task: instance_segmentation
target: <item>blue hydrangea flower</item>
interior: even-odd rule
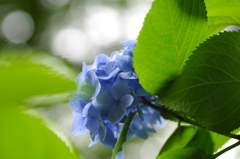
[[[120,121],[125,115],[127,107],[129,107],[132,103],[134,98],[130,94],[130,89],[129,87],[124,81],[120,80],[116,82],[115,82],[111,88],[110,92],[104,92],[102,93],[93,100],[93,106],[102,114],[106,116],[107,116],[108,120],[115,124],[116,123]]]
[[[157,132],[154,128],[163,126],[165,122],[160,113],[152,108],[145,106],[142,100],[142,96],[149,100],[155,99],[157,97],[150,94],[142,87],[138,81],[138,77],[133,68],[133,63],[132,59],[137,40],[129,40],[121,43],[124,48],[114,52],[109,56],[103,54],[96,56],[92,65],[83,64],[81,73],[77,77],[77,90],[72,94],[75,96],[70,99],[70,104],[73,110],[73,116],[75,116],[73,123],[72,131],[73,135],[82,135],[89,131],[91,139],[90,146],[94,145],[99,142],[111,149],[113,149],[118,139],[122,126],[130,112],[137,112],[130,125],[128,138],[130,139],[135,136],[145,139],[148,137],[148,133]],[[121,152],[117,154],[117,158],[123,158],[123,153]]]

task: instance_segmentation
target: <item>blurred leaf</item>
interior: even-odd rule
[[[159,155],[167,151],[171,151],[176,149],[180,149],[183,148],[190,142],[197,132],[197,128],[196,127],[186,126],[182,126],[178,127],[165,143],[162,148],[159,154]]]
[[[168,151],[162,154],[155,159],[204,159],[205,156],[207,156],[204,150],[200,149],[201,148],[189,147],[191,148],[178,149],[170,151]]]
[[[209,17],[208,18],[208,32],[209,36],[211,36],[218,33],[220,31],[226,27],[230,25],[240,25],[240,19],[239,17],[229,16],[211,16]]]
[[[53,106],[59,104],[68,102],[70,97],[72,96],[68,91],[67,93],[63,93],[51,95],[44,95],[34,96],[24,101],[24,105],[26,105],[29,109],[29,107],[32,108],[44,107]]]
[[[240,16],[240,1],[238,0],[205,0],[207,11],[207,15],[210,16]]]
[[[165,93],[161,97],[161,101],[169,108],[177,111],[181,111],[189,115],[205,127],[215,132],[223,134],[228,133],[240,127],[240,119],[239,117],[240,111],[239,107],[240,103],[239,95],[240,95],[239,87],[240,87],[239,83],[240,75],[239,71],[240,65],[240,32],[224,32],[212,37],[199,46],[194,52],[187,63],[182,73],[179,77]]]
[[[182,69],[189,56],[195,48],[201,42],[207,37],[208,28],[206,10],[203,0],[180,0],[182,1],[172,0],[165,1],[163,0],[155,0],[150,10],[145,19],[143,27],[138,38],[138,42],[134,52],[134,68],[139,76],[140,82],[145,89],[152,94],[162,95],[159,91],[167,87],[172,80],[182,72]]]
[[[0,103],[6,103],[19,104],[25,99],[33,96],[45,94],[47,95],[55,93],[69,92],[75,89],[75,79],[76,73],[61,60],[50,55],[45,54],[41,53],[32,53],[25,51],[19,52],[15,51],[15,52],[0,53],[0,71],[1,75],[0,82],[0,94],[1,98]]]
[[[114,159],[118,152],[122,151],[122,148],[123,144],[126,140],[128,133],[129,127],[133,118],[135,114],[136,113],[132,113],[132,111],[128,116],[124,123],[124,124],[119,137],[117,143],[115,145],[112,156],[112,159]]]
[[[22,113],[18,108],[11,105],[1,105],[0,110],[0,123],[1,127],[0,136],[0,158],[3,159],[79,159],[79,155],[78,155],[73,147],[67,147],[66,143],[65,143],[50,130],[43,125],[41,120],[35,118],[28,115]]]

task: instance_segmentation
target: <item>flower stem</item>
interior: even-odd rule
[[[240,145],[240,141],[239,141],[234,144],[224,149],[209,157],[206,159],[214,159],[218,157],[224,153]]]

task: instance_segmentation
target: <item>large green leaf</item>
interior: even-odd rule
[[[162,154],[155,159],[204,159],[205,156],[207,156],[204,150],[203,150],[199,148],[191,147],[189,148],[180,149],[169,151],[168,151]]]
[[[5,105],[0,107],[0,123],[1,127],[0,136],[0,158],[3,159],[79,159],[80,157],[76,152],[71,143],[69,143],[69,147],[53,132],[44,126],[41,120],[22,113],[17,107],[10,105]]]
[[[202,44],[194,51],[182,73],[169,89],[162,95],[161,100],[167,107],[174,110],[181,111],[188,114],[201,124],[211,130],[220,133],[227,133],[239,127],[240,127],[240,116],[239,118],[240,110],[240,58],[240,32],[225,32],[214,36],[209,39]]]
[[[206,15],[211,16],[240,16],[240,1],[238,0],[205,0],[206,5],[208,14]]]
[[[140,82],[146,90],[153,94],[157,94],[159,89],[166,87],[174,78],[180,74],[185,63],[189,56],[198,44],[204,40],[207,36],[207,31],[208,27],[205,6],[203,0],[183,0],[179,1],[175,0],[155,0],[150,10],[145,19],[143,27],[138,38],[138,42],[134,54],[134,68],[139,76]]]
[[[0,82],[0,94],[1,98],[0,103],[6,103],[18,104],[22,102],[23,100],[32,96],[44,94],[62,93],[69,92],[75,89],[75,79],[76,73],[71,69],[62,61],[52,56],[42,53],[34,53],[22,51],[20,52],[12,52],[0,53],[0,71],[1,75]]]
[[[211,16],[209,17],[208,18],[208,32],[209,36],[211,36],[218,33],[220,31],[226,27],[230,25],[240,25],[240,19],[239,17],[229,16]]]

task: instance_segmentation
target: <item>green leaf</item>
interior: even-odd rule
[[[162,95],[161,102],[169,108],[177,111],[181,111],[191,116],[198,122],[209,129],[218,133],[228,133],[236,129],[240,126],[240,116],[239,118],[240,110],[240,71],[240,32],[225,32],[212,37],[199,46],[194,52],[187,63],[182,73],[169,89]]]
[[[114,159],[118,152],[122,151],[122,148],[123,144],[126,140],[128,133],[129,127],[133,118],[135,114],[136,113],[132,113],[132,111],[128,116],[124,123],[124,124],[119,137],[118,140],[115,145],[112,155],[112,159]]]
[[[207,156],[204,150],[200,149],[201,148],[192,147],[190,148],[178,149],[176,150],[168,151],[157,157],[156,159],[194,159],[192,158],[197,159],[204,159],[205,156]]]
[[[206,13],[206,9],[203,0],[183,0],[179,1],[175,0],[155,0],[150,10],[145,19],[143,27],[138,38],[138,42],[134,52],[134,68],[139,76],[140,82],[147,91],[153,94],[159,93],[159,89],[163,89],[168,86],[171,81],[177,76],[181,74],[183,67],[189,56],[195,48],[201,42],[207,37],[208,27]]]
[[[187,145],[192,139],[196,134],[197,133],[197,129],[196,127],[186,126],[182,126],[178,127],[165,143],[162,148],[159,154],[159,155],[167,151],[171,151],[176,149],[180,149],[186,147]]]
[[[0,94],[1,98],[0,103],[5,103],[20,104],[23,100],[33,96],[45,94],[63,93],[68,92],[75,90],[75,81],[76,75],[75,71],[68,67],[64,62],[57,58],[43,53],[19,51],[0,53],[0,70],[1,74],[0,83]]]
[[[52,106],[63,103],[69,102],[70,97],[72,97],[72,95],[68,92],[66,93],[62,93],[51,95],[44,95],[34,96],[25,100],[24,99],[24,103],[23,107],[31,108],[35,108],[44,107]]]
[[[232,138],[224,136],[223,135],[212,132],[210,132],[214,145],[214,152],[218,152],[216,151],[221,148],[224,144]],[[240,129],[237,129],[235,130],[231,133],[236,134],[240,132]]]
[[[240,19],[239,17],[229,16],[212,16],[208,17],[208,35],[211,36],[218,33],[220,31],[226,27],[230,25],[240,25]]]
[[[202,149],[208,154],[212,154],[214,151],[214,143],[211,135],[210,132],[205,130],[206,129],[198,128],[197,132],[192,139],[187,145],[186,147],[197,147]]]
[[[15,106],[5,104],[5,106],[1,105],[0,110],[0,123],[1,127],[0,136],[0,158],[3,159],[63,159],[79,159],[80,157],[76,152],[76,151],[72,144],[69,141],[68,146],[55,134],[50,130],[44,126],[41,120],[25,114]]]
[[[205,0],[206,5],[207,9],[208,16],[240,16],[240,1],[238,0]]]
[[[213,142],[211,137],[210,132],[207,131],[203,129],[191,126],[180,126],[182,127],[178,127],[175,131],[165,143],[160,152],[159,155],[167,151],[170,151],[183,148],[192,147],[197,147],[203,149],[206,153],[211,154],[214,152],[213,149]]]
[[[214,142],[214,152],[218,152],[216,151],[221,148],[225,143],[231,139],[231,138],[225,136],[212,132],[211,134],[213,142]]]

